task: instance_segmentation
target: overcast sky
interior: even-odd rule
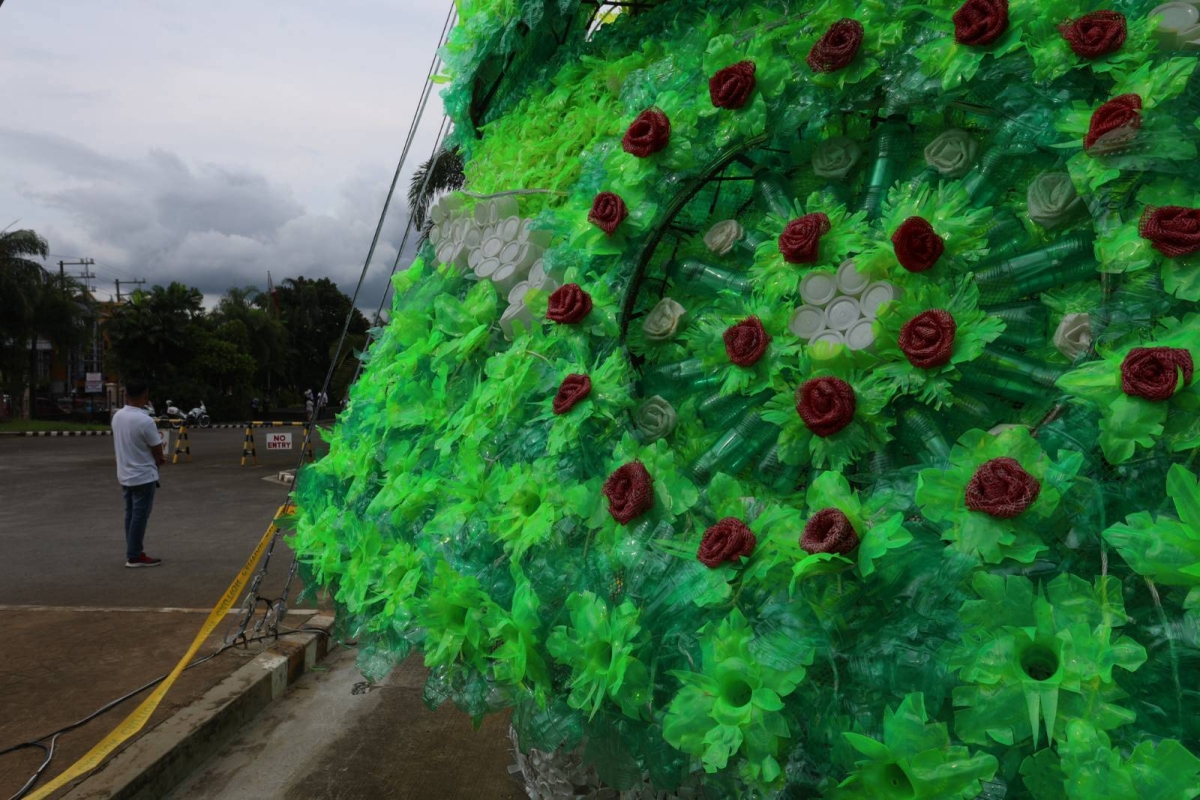
[[[0,227],[32,228],[49,240],[53,270],[59,258],[94,257],[99,298],[114,292],[113,279],[143,278],[150,284],[178,280],[199,287],[211,302],[231,285],[265,285],[268,269],[277,281],[287,276],[330,277],[348,294],[353,291],[449,5],[441,0],[192,0],[7,0],[0,9]],[[402,200],[396,200],[358,305],[376,307],[406,218]],[[441,115],[441,101],[431,102],[406,172],[429,156]],[[396,191],[399,199],[407,188],[407,174]]]

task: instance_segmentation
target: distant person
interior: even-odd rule
[[[151,400],[147,400],[145,407],[144,407],[147,414],[152,417],[156,416],[155,408]]]
[[[306,417],[311,418],[313,413],[314,407],[314,402],[310,392],[308,392],[306,397],[305,404]]]
[[[251,404],[252,410],[252,414],[256,417],[258,416],[260,407],[260,399],[257,397],[253,397]]]
[[[126,405],[115,414],[112,421],[113,438],[116,455],[118,481],[122,485],[125,505],[126,568],[158,567],[162,560],[148,557],[143,550],[143,541],[159,477],[159,468],[166,463],[160,436],[156,425],[144,408],[148,400],[148,384],[139,378],[126,381]]]

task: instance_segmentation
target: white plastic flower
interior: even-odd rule
[[[660,396],[654,395],[645,401],[637,410],[635,416],[635,425],[648,443],[668,436],[675,428],[677,421],[677,413],[670,403]]]
[[[812,165],[814,174],[820,178],[839,179],[844,178],[862,156],[862,149],[858,142],[843,136],[836,136],[821,142],[814,150],[812,156]]]
[[[1072,313],[1064,316],[1053,336],[1054,345],[1063,355],[1072,360],[1088,350],[1092,344],[1092,334],[1089,313]]]
[[[1028,214],[1031,219],[1048,229],[1058,226],[1079,212],[1083,205],[1082,199],[1078,197],[1075,187],[1069,175],[1064,172],[1042,172],[1030,184],[1027,191],[1027,200]]]
[[[744,237],[744,229],[738,221],[733,219],[727,219],[714,224],[704,236],[704,243],[711,252],[718,255],[725,255],[732,249],[735,244]]]
[[[669,297],[664,297],[646,316],[643,323],[643,328],[646,338],[651,341],[663,341],[673,338],[677,331],[679,322],[686,311],[684,307]]]
[[[941,175],[951,178],[959,178],[966,174],[978,155],[979,146],[977,141],[966,131],[959,129],[951,129],[944,132],[926,146],[924,153],[927,164],[937,170]]]

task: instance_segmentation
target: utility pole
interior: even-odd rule
[[[122,301],[121,288],[122,280],[115,280],[116,290],[116,298],[118,304]],[[136,280],[126,280],[125,283],[128,284],[140,285],[146,282],[144,279],[138,279]]]
[[[94,264],[94,259],[87,258],[70,261],[59,260],[60,275],[60,290],[65,297],[67,291],[65,279],[65,266],[69,265],[74,266],[83,266],[86,274],[90,274],[87,269]],[[66,378],[65,382],[66,386],[70,386],[74,383],[75,353],[75,349],[73,345],[66,354]]]

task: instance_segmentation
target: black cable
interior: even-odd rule
[[[128,693],[108,703],[79,720],[44,736],[0,750],[0,757],[12,753],[27,749],[38,748],[46,752],[46,757],[34,773],[10,800],[21,800],[36,784],[53,760],[58,737],[79,728],[111,710],[122,703],[162,682],[169,676],[169,672]],[[299,633],[318,633],[329,637],[330,633],[322,629],[301,627],[297,629],[286,629],[281,634],[261,636],[246,640],[246,644],[284,635]],[[224,644],[214,652],[194,661],[184,668],[185,671],[208,661],[234,647],[236,645]],[[49,744],[42,744],[49,738]]]

